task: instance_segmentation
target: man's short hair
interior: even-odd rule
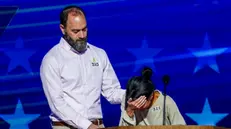
[[[85,14],[82,8],[79,7],[74,5],[70,5],[70,6],[65,7],[60,14],[60,24],[61,24],[65,27],[66,27],[68,16],[71,12],[74,16],[82,15],[85,16]]]

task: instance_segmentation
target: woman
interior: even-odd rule
[[[163,123],[163,108],[164,96],[160,91],[156,90],[154,85],[151,80],[152,72],[153,71],[149,68],[144,68],[142,71],[142,76],[134,77],[129,80],[127,86],[126,93],[123,99],[123,101],[121,105],[121,109],[122,111],[119,125],[122,126],[126,126],[147,125],[162,125]],[[186,124],[176,104],[173,99],[169,96],[166,96],[166,110],[165,121],[165,125],[184,125]],[[137,105],[135,106],[130,106],[132,105]]]

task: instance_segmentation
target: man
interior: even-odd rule
[[[50,116],[52,123],[53,129],[69,129],[73,128],[84,129],[95,129],[103,126],[100,98],[100,93],[111,103],[116,104],[120,104],[125,91],[121,87],[116,75],[105,51],[102,49],[87,43],[87,24],[83,10],[76,6],[69,6],[64,8],[60,15],[60,28],[63,34],[63,36],[58,44],[53,47],[43,58],[40,70],[40,74],[44,91],[48,101],[52,113]]]

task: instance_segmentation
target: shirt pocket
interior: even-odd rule
[[[64,87],[72,86],[73,88],[73,86],[77,87],[81,85],[82,81],[82,79],[80,67],[75,61],[68,61],[70,62],[66,62],[61,69],[61,79]]]
[[[101,67],[99,66],[93,66],[91,67],[90,68],[90,74],[89,72],[90,76],[90,80],[91,78],[90,85],[95,86],[101,86],[102,84],[103,71]]]

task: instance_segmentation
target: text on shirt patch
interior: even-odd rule
[[[161,109],[160,106],[155,106],[153,109],[153,111],[157,111]]]
[[[95,58],[93,58],[92,65],[93,66],[99,66],[99,63],[97,62]]]

